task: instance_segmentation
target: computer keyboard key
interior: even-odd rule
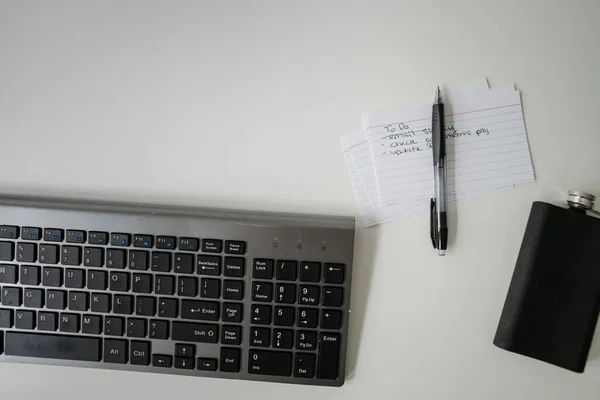
[[[231,277],[240,277],[238,278],[244,277],[245,273],[245,258],[237,257],[225,257],[224,262],[224,275]]]
[[[19,235],[19,227],[15,226],[5,225],[0,225],[0,238],[17,239],[18,239]]]
[[[120,317],[110,316],[106,316],[104,319],[104,334],[111,336],[123,336],[124,332],[124,318]]]
[[[271,302],[272,300],[273,287],[272,283],[256,281],[252,283],[253,291],[252,296],[252,300],[254,301],[267,302]]]
[[[273,332],[272,346],[275,348],[290,349],[293,347],[294,336],[294,332],[292,330],[284,329],[274,329]]]
[[[64,283],[65,287],[70,288],[78,288],[80,289],[85,287],[85,271],[82,269],[75,269],[67,268],[65,271],[65,276]]]
[[[104,355],[103,362],[122,364],[126,364],[128,360],[128,343],[126,340],[112,339],[104,339]]]
[[[42,285],[50,287],[61,287],[63,284],[63,269],[59,268],[51,267],[44,267],[42,273]]]
[[[196,347],[194,344],[175,344],[175,356],[178,357],[193,358],[195,357]]]
[[[128,266],[129,270],[139,270],[144,271],[148,270],[148,264],[149,252],[141,250],[129,250]]]
[[[216,302],[205,301],[187,300],[181,300],[181,318],[185,319],[209,321],[219,321],[219,309],[220,303]]]
[[[91,301],[90,310],[93,312],[106,313],[110,312],[112,304],[111,300],[112,296],[106,293],[91,293]]]
[[[217,369],[217,364],[218,360],[216,359],[199,357],[201,358],[197,358],[197,368],[198,370],[209,371],[216,371]]]
[[[172,366],[172,356],[163,354],[153,354],[152,359],[152,365],[156,367],[167,368],[171,368]]]
[[[318,324],[318,309],[314,308],[298,308],[298,326],[305,328],[316,328]]]
[[[276,268],[276,279],[280,280],[289,281],[295,281],[297,277],[297,268],[298,264],[297,261],[283,260],[278,260]]]
[[[56,331],[58,328],[58,314],[53,312],[45,312],[39,311],[37,319],[37,329],[44,331]]]
[[[337,263],[326,263],[324,267],[323,280],[326,283],[343,284],[345,279],[345,265]]]
[[[115,294],[113,297],[113,313],[120,314],[130,315],[133,311],[133,296],[127,295],[123,295]]]
[[[81,265],[81,247],[77,246],[71,246],[63,245],[61,251],[61,263],[64,265],[73,266],[77,266]]]
[[[111,248],[107,250],[107,260],[106,264],[108,268],[124,269],[126,262],[126,250],[114,249]]]
[[[175,277],[166,275],[155,275],[154,284],[154,290],[155,294],[164,295],[173,295],[175,290]]]
[[[255,279],[273,279],[273,271],[274,261],[271,259],[254,259],[253,264],[253,268],[252,277]]]
[[[160,298],[158,302],[158,316],[165,318],[176,318],[178,315],[178,300],[170,298]]]
[[[180,369],[192,369],[192,371],[195,367],[195,361],[193,358],[181,357],[175,357],[174,366],[175,368]]]
[[[198,251],[199,247],[199,239],[197,238],[196,238],[183,237],[179,238],[179,250],[186,251]]]
[[[16,310],[15,315],[15,328],[20,329],[24,329],[31,330],[35,329],[36,321],[36,315],[35,311],[30,311]]]
[[[191,274],[195,272],[194,263],[194,255],[190,254],[176,253],[174,259],[175,257],[174,267],[173,271],[177,273]]]
[[[152,252],[151,270],[159,272],[171,272],[171,267],[172,257],[171,253],[163,252]]]
[[[223,322],[236,323],[241,323],[243,319],[243,303],[222,303],[222,314],[221,318]]]
[[[24,307],[33,308],[42,308],[44,303],[44,294],[43,290],[39,289],[25,288],[23,294],[24,294],[23,299],[23,303]]]
[[[210,275],[217,276],[221,274],[221,267],[222,259],[220,256],[198,255],[197,258],[197,274],[206,275]]]
[[[276,303],[283,303],[292,304],[296,302],[296,286],[293,284],[279,284],[279,282],[276,286]]]
[[[341,342],[341,336],[336,333],[321,333],[319,341],[318,359],[317,374],[317,378],[322,379],[330,379],[334,380],[338,378],[339,374],[339,362]]]
[[[85,243],[86,239],[86,232],[81,230],[67,230],[66,235],[66,242],[73,243]]]
[[[315,350],[317,346],[317,331],[302,331],[300,330],[296,332],[296,349],[301,350]]]
[[[152,292],[152,275],[148,274],[140,274],[134,273],[132,277],[132,291],[135,293],[145,293],[147,294]]]
[[[44,241],[62,242],[64,237],[64,230],[60,229],[50,228],[45,228],[44,231]]]
[[[196,297],[198,293],[198,282],[197,278],[193,277],[178,277],[177,284],[177,293],[179,296]]]
[[[157,236],[156,241],[156,248],[174,250],[176,247],[176,238],[171,236]]]
[[[72,311],[88,311],[88,293],[84,292],[70,291],[68,297],[68,309]]]
[[[240,371],[241,359],[241,350],[238,348],[221,348],[220,355],[220,371],[227,372],[236,373]]]
[[[129,291],[129,281],[130,273],[123,273],[111,272],[109,278],[109,287],[111,291],[120,291],[125,292]]]
[[[111,236],[111,245],[116,246],[121,246],[125,247],[130,245],[131,241],[131,235],[126,233],[112,233]]]
[[[136,296],[135,314],[142,316],[154,316],[156,312],[156,298],[148,296]]]
[[[44,244],[40,244],[39,249],[38,259],[40,263],[47,264],[57,264],[59,260],[59,246],[55,245]]]
[[[280,306],[276,306],[275,308],[274,321],[274,325],[279,326],[293,326],[295,319],[295,308],[291,307]]]
[[[36,266],[28,265],[22,265],[20,268],[20,278],[19,280],[22,285],[36,286],[40,284],[40,267]],[[2,267],[0,264],[0,271]]]
[[[302,378],[314,378],[315,359],[315,355],[307,353],[295,353],[294,370],[294,376]]]
[[[83,262],[84,266],[91,267],[104,267],[104,249],[96,247],[85,247],[84,252]]]
[[[66,292],[61,290],[46,290],[46,299],[45,303],[47,309],[53,309],[62,310],[66,308]]]
[[[244,241],[234,241],[228,240],[226,241],[225,242],[225,253],[232,254],[242,255],[246,253],[246,242]]]
[[[17,266],[15,265],[4,264],[0,264],[0,283],[16,284],[18,280],[17,270]]]
[[[203,239],[202,242],[202,252],[219,253],[223,252],[222,251],[222,240],[214,239]]]
[[[13,332],[7,331],[5,334],[5,354],[8,355],[29,357],[84,361],[100,361],[101,357],[101,339],[92,337],[83,337],[71,335],[61,335],[38,333]]]
[[[1,289],[1,301],[2,305],[7,306],[19,307],[22,303],[22,289],[17,287],[11,287],[3,286]]]
[[[14,259],[14,243],[12,242],[0,241],[0,261],[13,261]]]
[[[88,244],[107,245],[108,243],[108,233],[106,232],[90,231],[89,233],[89,237]]]
[[[167,340],[169,337],[169,321],[163,320],[150,320],[149,327],[149,338],[154,339],[160,339]],[[176,338],[173,339],[177,340]]]
[[[323,329],[337,330],[341,328],[342,322],[342,312],[339,310],[334,310],[324,309],[322,311],[320,328]]]
[[[250,330],[250,346],[259,347],[269,347],[270,343],[271,330],[268,328],[263,328],[252,327]]]
[[[252,305],[251,310],[251,322],[254,324],[269,325],[271,322],[271,306],[265,305]]]
[[[88,270],[87,275],[87,288],[93,290],[106,290],[107,286],[107,280],[108,274],[104,271],[92,270]]]
[[[200,296],[204,298],[220,298],[220,288],[221,280],[217,279],[202,278],[200,284]]]
[[[139,234],[135,234],[133,237],[133,247],[144,248],[151,248],[153,247],[154,237],[153,235]]]
[[[16,261],[22,263],[27,263],[31,262],[32,263],[37,261],[37,244],[33,243],[18,242],[16,248]]]
[[[244,296],[244,281],[240,280],[224,280],[223,285],[223,298],[229,300],[243,300]]]
[[[126,333],[128,337],[142,338],[146,337],[147,331],[147,320],[138,318],[127,318],[127,329]]]
[[[102,317],[97,315],[83,315],[82,318],[81,329],[82,333],[88,334],[92,334],[97,335],[102,333]]]
[[[13,310],[11,309],[0,309],[0,328],[11,328],[13,325]]]
[[[62,332],[71,333],[75,333],[79,332],[79,315],[77,314],[65,313],[61,313],[60,316],[59,330]]]
[[[193,323],[189,322],[173,321],[172,324],[172,338],[179,341],[201,343],[218,343],[219,337],[219,326],[215,324]]]
[[[300,293],[298,303],[305,305],[319,305],[319,287],[312,285],[300,285]]]
[[[332,307],[341,307],[343,303],[343,288],[339,287],[332,287],[325,286],[323,289],[323,295],[322,302],[323,306]]]
[[[221,328],[221,343],[228,345],[241,345],[242,341],[242,327],[240,326],[223,325]]]
[[[41,232],[42,232],[41,228],[37,227],[23,227],[21,234],[21,239],[26,240],[40,240],[41,238]]]
[[[146,366],[150,364],[150,358],[151,346],[150,342],[144,341],[138,341],[134,340],[130,342],[130,352],[129,359],[130,364],[135,365],[142,365]]]
[[[292,371],[292,353],[290,352],[269,351],[263,350],[249,350],[248,367],[248,373],[255,374],[278,376],[290,376]]]
[[[303,282],[319,282],[321,279],[321,263],[317,262],[301,262],[300,267],[299,280]]]

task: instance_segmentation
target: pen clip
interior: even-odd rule
[[[436,206],[435,199],[431,197],[430,202],[430,235],[434,249],[438,248],[437,247],[437,229],[436,231],[437,223],[437,219]]]

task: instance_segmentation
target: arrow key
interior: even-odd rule
[[[198,370],[211,371],[216,371],[217,369],[217,359],[209,358],[198,358],[197,361],[197,368]]]
[[[156,367],[158,367],[171,368],[172,364],[172,356],[168,355],[160,354],[154,354],[152,357],[152,365]]]
[[[175,365],[174,363],[175,368],[182,369],[194,369],[195,367],[195,363],[193,358],[181,357],[175,357]]]
[[[192,344],[183,344],[177,343],[179,344],[175,344],[175,356],[178,357],[191,357],[191,358],[195,357],[195,354],[196,346]]]

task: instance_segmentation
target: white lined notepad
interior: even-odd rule
[[[431,142],[431,104],[423,104],[399,110],[369,114],[363,118],[364,130],[358,130],[342,137],[342,146],[361,214],[366,225],[370,225],[412,214],[427,211],[429,198],[433,196],[433,174]],[[447,188],[450,201],[483,195],[511,188],[513,184],[534,181],[534,174],[529,151],[519,92],[515,91],[513,85],[489,90],[484,79],[460,90],[447,91],[445,96],[448,178]]]

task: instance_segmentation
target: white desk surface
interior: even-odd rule
[[[522,94],[527,129],[537,180],[509,191],[460,203],[455,213],[452,244],[446,258],[438,258],[428,239],[428,215],[414,216],[357,233],[347,382],[339,389],[11,364],[0,364],[0,398],[12,399],[169,399],[173,398],[234,399],[540,399],[598,399],[600,395],[600,334],[595,341],[585,374],[579,375],[497,349],[492,342],[532,200],[562,201],[567,189],[576,188],[600,195],[600,130],[595,122],[600,109],[600,4],[597,0],[411,1],[42,1],[0,0],[0,132],[0,192],[317,213],[354,214],[358,213],[338,139],[359,125],[361,113],[390,108],[432,98],[436,84],[457,84],[487,75],[492,85],[516,82]]]

